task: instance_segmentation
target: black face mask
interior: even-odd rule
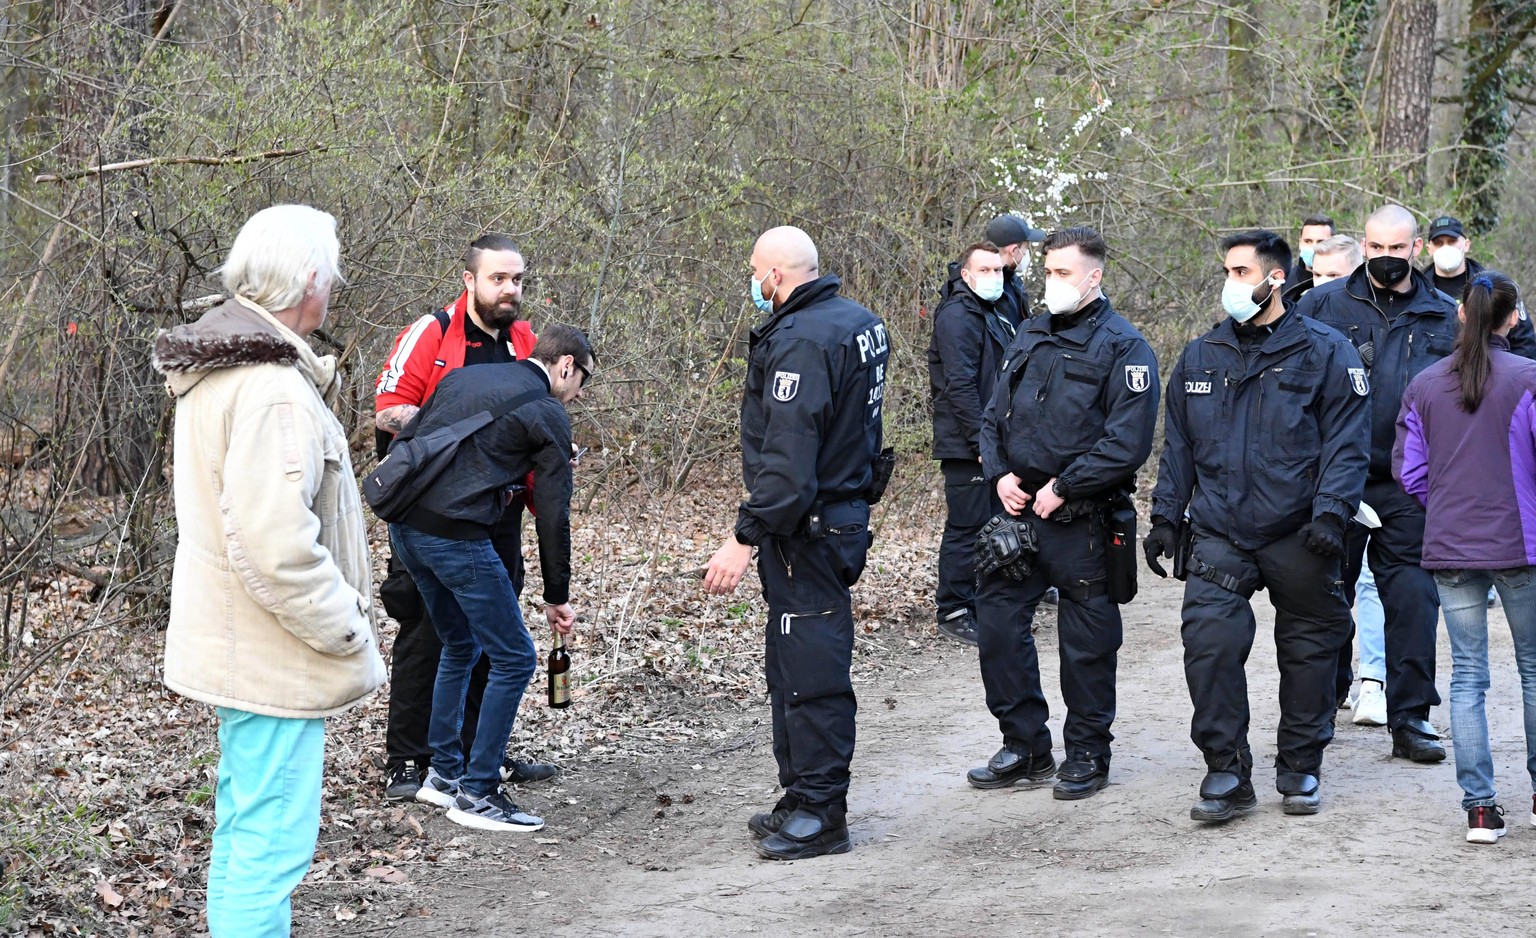
[[[1411,268],[1410,262],[1404,258],[1389,256],[1380,256],[1369,259],[1366,264],[1370,277],[1383,286],[1390,287],[1396,285],[1409,275]]]

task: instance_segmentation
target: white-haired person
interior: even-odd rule
[[[217,708],[219,757],[206,918],[213,938],[289,935],[291,894],[311,862],[318,833],[325,719],[360,702],[383,682],[385,671],[371,619],[370,567],[364,520],[345,431],[331,410],[340,384],[335,357],[315,355],[305,338],[325,321],[332,286],[341,280],[334,217],[305,205],[278,205],[252,215],[235,238],[221,273],[230,298],[195,322],[160,333],[154,359],[176,401],[174,494],[179,537],[173,575],[163,681],[174,691]]]

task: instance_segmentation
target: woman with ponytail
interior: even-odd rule
[[[1528,773],[1536,791],[1536,363],[1510,353],[1507,335],[1523,315],[1515,282],[1496,270],[1475,274],[1465,288],[1457,317],[1462,323],[1453,354],[1422,371],[1407,387],[1398,421],[1393,464],[1396,477],[1426,508],[1422,566],[1434,573],[1452,650],[1450,705],[1457,775],[1467,816],[1467,842],[1492,844],[1505,833],[1504,810],[1497,804],[1484,701],[1490,683],[1486,598],[1491,584],[1502,598],[1522,684]]]

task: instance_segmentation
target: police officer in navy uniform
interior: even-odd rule
[[[1403,391],[1415,375],[1452,351],[1457,333],[1456,302],[1438,291],[1426,275],[1413,269],[1410,261],[1421,249],[1415,216],[1399,205],[1387,205],[1367,217],[1362,244],[1366,262],[1346,280],[1305,295],[1296,312],[1335,328],[1357,348],[1373,385],[1369,408],[1369,467],[1362,498],[1379,515],[1382,527],[1369,531],[1369,559],[1385,614],[1386,699],[1393,755],[1424,763],[1441,762],[1446,755],[1437,730],[1428,720],[1431,707],[1441,702],[1435,684],[1439,597],[1433,578],[1421,565],[1425,509],[1392,478],[1391,456]],[[1357,526],[1349,539],[1344,575],[1351,592],[1366,551],[1366,530]]]
[[[884,323],[870,311],[841,295],[839,278],[821,274],[816,247],[805,231],[779,226],[760,236],[751,255],[753,301],[768,318],[752,332],[741,414],[743,473],[748,496],[739,509],[734,534],[717,550],[706,569],[705,589],[721,594],[736,588],[755,548],[767,609],[765,665],[772,710],[773,749],[784,794],[773,810],[755,815],[748,822],[764,858],[790,860],[849,851],[846,801],[855,737],[856,703],[850,677],[854,627],[849,589],[860,579],[870,542],[869,501],[883,444],[883,392],[889,349]]]
[[[1117,656],[1122,640],[1122,615],[1109,595],[1105,545],[1105,510],[1129,503],[1136,473],[1151,453],[1159,396],[1156,356],[1141,334],[1115,311],[1101,289],[1107,250],[1102,237],[1091,228],[1075,227],[1052,232],[1043,243],[1048,313],[1025,322],[1011,346],[983,418],[980,438],[983,467],[1007,513],[1031,519],[1040,547],[1033,572],[1021,581],[996,571],[981,579],[977,596],[980,668],[988,707],[999,723],[1004,745],[986,764],[967,773],[969,783],[984,790],[1026,786],[1057,776],[1053,797],[1066,801],[1090,797],[1107,783],[1111,756]],[[1035,609],[1051,585],[1059,589],[1058,622],[1061,688],[1067,712],[1063,728],[1065,760],[1057,773],[1031,625]]]
[[[1245,665],[1257,631],[1249,597],[1265,588],[1275,609],[1276,658],[1280,673],[1276,782],[1286,814],[1316,813],[1323,750],[1332,737],[1336,656],[1351,634],[1350,610],[1340,584],[1345,531],[1358,506],[1366,470],[1366,373],[1354,348],[1340,333],[1285,309],[1281,295],[1292,252],[1275,232],[1255,229],[1223,239],[1227,279],[1221,302],[1229,317],[1186,347],[1169,379],[1164,447],[1153,501],[1152,530],[1144,544],[1148,566],[1160,576],[1167,575],[1159,560],[1180,550],[1176,527],[1187,511],[1194,540],[1188,558],[1182,629],[1186,678],[1193,706],[1191,737],[1208,766],[1191,818],[1221,823],[1258,803],[1252,781]]]

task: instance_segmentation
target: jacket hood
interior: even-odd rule
[[[335,357],[316,355],[304,340],[281,323],[262,307],[242,297],[234,297],[209,311],[196,322],[161,331],[155,342],[152,365],[166,377],[167,387],[173,396],[182,396],[209,374],[224,369],[254,365],[271,364],[294,366],[307,376],[330,404],[338,387]]]

